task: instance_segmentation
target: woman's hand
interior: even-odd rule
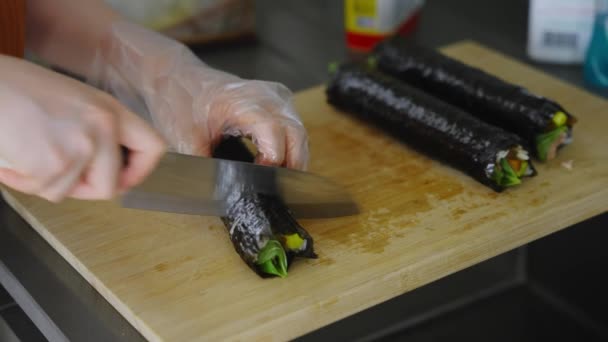
[[[165,148],[162,139],[141,119],[126,109],[113,98],[107,94],[77,81],[24,61],[0,55],[0,147],[0,158],[9,163],[11,168],[0,168],[0,182],[19,191],[40,196],[51,201],[58,201],[66,197],[85,199],[108,199],[142,181],[154,168]],[[119,145],[127,147],[130,151],[130,159],[127,167],[123,169]]]
[[[214,148],[225,135],[249,137],[258,149],[256,162],[267,165],[277,165],[300,169],[304,169],[308,158],[307,135],[291,103],[291,92],[281,84],[261,81],[252,81],[237,79],[233,76],[199,65],[188,70],[174,70],[169,78],[155,83],[152,88],[145,91],[147,101],[159,129],[179,152],[207,156],[211,155]]]
[[[103,88],[128,102],[135,97],[126,90],[135,88],[142,97],[153,122],[173,148],[182,153],[210,156],[215,146],[226,134],[250,137],[258,150],[257,161],[262,164],[279,165],[301,169],[305,169],[308,159],[307,134],[293,107],[291,92],[281,84],[271,82],[244,80],[230,74],[211,68],[203,63],[182,44],[135,25],[123,22],[116,22],[100,47],[99,59],[94,71],[90,73],[96,80],[100,80]]]

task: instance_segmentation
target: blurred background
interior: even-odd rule
[[[243,77],[269,79],[285,83],[295,91],[324,82],[328,63],[343,60],[357,52],[364,53],[383,37],[395,33],[408,36],[428,46],[437,47],[465,39],[471,39],[536,66],[567,81],[585,87],[601,95],[607,95],[608,47],[606,36],[606,17],[608,0],[530,0],[490,1],[466,0],[456,1],[394,0],[299,1],[239,0],[105,0],[133,20],[189,44],[205,62],[238,74]]]

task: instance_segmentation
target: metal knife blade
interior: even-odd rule
[[[122,198],[122,205],[129,208],[211,216],[224,216],[227,211],[226,197],[232,191],[246,191],[279,196],[298,218],[325,218],[352,215],[358,213],[358,207],[345,189],[333,181],[315,174],[291,169],[265,166],[244,162],[184,155],[175,153],[166,153],[153,172],[143,183],[127,192]]]

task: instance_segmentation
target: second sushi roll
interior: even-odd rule
[[[528,151],[522,147],[521,139],[516,135],[486,123],[455,107],[378,71],[367,65],[356,63],[346,63],[333,70],[326,92],[329,103],[345,111],[373,123],[418,150],[461,171],[498,192],[521,183],[523,177],[535,176],[536,172],[528,156]]]
[[[381,71],[419,88],[449,103],[459,107],[487,122],[519,135],[535,157],[542,161],[553,159],[557,153],[558,149],[570,143],[572,139],[572,128],[577,119],[555,101],[534,94],[522,87],[505,81],[483,71],[455,60],[432,49],[426,48],[404,38],[395,36],[382,42],[374,50],[373,61]]]

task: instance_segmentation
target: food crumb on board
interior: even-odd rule
[[[569,171],[570,171],[574,168],[573,167],[574,160],[568,160],[561,163],[561,166]]]

